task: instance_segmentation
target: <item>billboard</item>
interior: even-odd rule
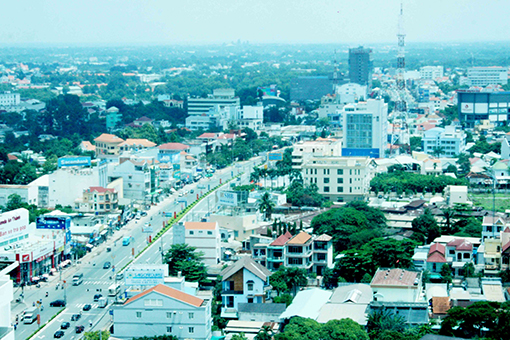
[[[168,275],[168,266],[164,265],[149,265],[145,264],[140,266],[136,265],[132,265],[124,271],[125,285],[132,286],[154,286],[160,284],[164,284],[164,277]]]
[[[39,229],[64,230],[69,230],[70,228],[71,218],[66,216],[43,216],[45,215],[37,217],[36,222],[36,228]]]
[[[77,166],[90,166],[91,164],[91,157],[85,156],[81,156],[79,157],[63,157],[58,159],[58,167],[60,168],[64,167]]]
[[[218,203],[222,205],[233,206],[237,206],[237,192],[233,191],[220,191],[218,195],[219,197]]]
[[[272,153],[268,153],[268,161],[282,161],[283,159],[283,153],[281,152],[270,152]]]
[[[142,227],[142,233],[153,233],[153,228],[151,224],[147,224]]]
[[[179,152],[175,152],[173,153],[158,153],[158,154],[157,158],[159,162],[164,163],[180,163],[180,154]]]
[[[0,244],[4,244],[10,243],[10,241],[14,242],[19,239],[28,235],[29,231],[29,215],[28,210],[22,208],[0,214]]]

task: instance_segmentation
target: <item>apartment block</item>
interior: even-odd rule
[[[490,85],[506,85],[508,82],[508,68],[504,67],[496,66],[492,66],[490,67],[474,67],[468,68],[467,72],[468,84],[472,86],[484,87]]]
[[[330,138],[318,138],[313,141],[307,141],[301,142],[294,144],[293,148],[292,157],[292,165],[293,169],[301,170],[303,163],[312,157],[317,156],[341,156],[342,148],[341,140]]]
[[[306,160],[301,167],[302,178],[306,184],[315,184],[318,188],[318,192],[328,200],[339,202],[346,202],[356,200],[365,200],[370,191],[370,181],[372,177],[372,173],[370,165],[371,158],[367,157],[313,157]]]
[[[433,155],[440,157],[454,157],[464,152],[467,138],[466,133],[462,130],[461,126],[450,125],[445,128],[436,127],[424,132],[424,136],[422,139],[422,149],[426,154]]]

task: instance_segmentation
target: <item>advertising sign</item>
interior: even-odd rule
[[[58,167],[60,168],[64,167],[77,166],[90,166],[91,164],[91,157],[87,156],[81,156],[79,157],[63,157],[58,159]]]
[[[62,216],[38,216],[36,222],[36,228],[39,229],[65,230],[69,230],[70,228],[70,224],[71,220],[70,217]]]
[[[219,194],[219,198],[218,203],[222,205],[233,206],[237,206],[237,193],[233,191],[220,191]]]
[[[124,273],[125,281],[125,285],[138,286],[153,286],[164,283],[164,277],[167,276],[168,266],[162,265],[144,265],[143,267],[137,266],[128,267]],[[165,266],[167,271],[165,273]]]
[[[268,153],[268,161],[282,161],[283,159],[283,153],[281,152],[270,152],[272,153]]]
[[[5,244],[9,243],[9,241],[18,239],[22,236],[28,235],[29,231],[29,217],[28,210],[22,208],[0,214],[0,244],[6,243]]]
[[[472,103],[461,103],[461,112],[464,113],[474,113],[474,104]]]
[[[51,241],[37,248],[32,251],[32,255],[35,261],[41,258],[42,257],[52,254],[54,250],[54,243],[55,242]]]
[[[180,161],[180,153],[178,152],[174,152],[176,153],[158,153],[158,161],[162,162],[163,163],[179,163]]]
[[[152,225],[148,224],[142,227],[142,232],[145,233],[153,233],[153,229]]]

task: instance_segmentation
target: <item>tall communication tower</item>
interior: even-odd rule
[[[334,63],[333,82],[333,93],[335,94],[337,89],[338,83],[338,74],[339,70],[337,60],[337,51],[335,48],[334,53]]]
[[[400,145],[400,153],[410,153],[409,143],[409,135],[407,121],[408,116],[407,113],[406,92],[405,73],[405,35],[403,17],[403,6],[401,2],[401,6],[398,21],[398,29],[397,33],[398,43],[397,66],[396,77],[397,97],[398,97],[395,103],[393,124],[392,145],[391,153],[393,153],[393,146]],[[394,131],[397,129],[396,124],[399,124],[398,130]]]

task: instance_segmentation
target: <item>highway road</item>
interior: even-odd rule
[[[98,303],[93,301],[93,296],[97,294],[108,295],[108,289],[115,281],[115,273],[113,268],[103,269],[104,262],[110,262],[118,271],[133,259],[133,253],[137,254],[145,248],[148,243],[148,233],[142,233],[142,226],[146,223],[150,223],[153,227],[153,236],[157,233],[168,219],[163,212],[179,212],[197,199],[197,195],[205,194],[209,190],[219,184],[220,180],[224,183],[239,174],[245,172],[241,181],[235,184],[246,183],[249,179],[249,174],[254,165],[261,162],[262,157],[257,157],[245,162],[239,162],[235,165],[215,172],[211,178],[203,178],[199,182],[191,184],[171,195],[148,211],[146,216],[138,220],[134,219],[97,247],[68,269],[64,269],[62,273],[62,281],[66,281],[65,289],[55,289],[60,282],[59,275],[50,278],[48,282],[42,283],[40,289],[33,286],[25,289],[25,301],[21,303],[13,302],[11,306],[14,321],[15,316],[31,306],[34,301],[42,299],[42,307],[39,311],[42,325],[63,309],[59,307],[49,307],[49,303],[57,299],[67,299],[67,305],[63,311],[32,338],[43,339],[53,338],[54,334],[61,326],[62,322],[71,322],[71,328],[64,330],[65,334],[62,339],[79,339],[81,334],[75,334],[75,326],[83,325],[86,331],[102,329],[110,322],[109,308],[114,298],[108,296],[109,304],[106,308],[99,308]],[[150,247],[136,259],[135,263],[142,263],[161,264],[161,249],[168,250],[172,243],[172,228],[164,236]],[[216,199],[216,194],[212,193],[193,208],[181,221],[200,221],[208,212],[217,210]],[[19,324],[15,334],[16,340],[24,340],[37,330],[38,326],[36,322],[32,324]],[[77,273],[83,273],[83,284],[76,286],[72,286],[72,277]],[[130,245],[126,246],[121,245],[124,236],[132,236]],[[79,321],[71,321],[71,316],[81,311],[82,315]],[[91,304],[91,311],[83,311],[84,304]],[[20,289],[15,293],[15,298],[19,297]],[[106,251],[107,247],[111,248],[111,252]],[[198,186],[206,188],[198,190]],[[47,291],[49,296],[45,297]]]

